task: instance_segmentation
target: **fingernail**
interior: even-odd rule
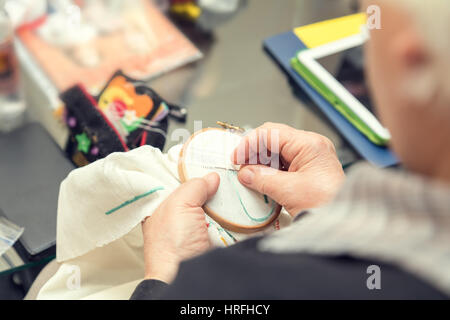
[[[245,169],[245,168],[241,170],[238,175],[241,182],[247,185],[251,185],[254,177],[254,173],[249,169]]]
[[[234,163],[235,163],[235,150],[231,153],[230,158],[231,162]]]
[[[207,184],[207,188],[208,198],[212,197],[217,191],[218,187],[220,183],[220,178],[218,174],[214,172],[212,172],[203,177],[205,181],[206,179]]]

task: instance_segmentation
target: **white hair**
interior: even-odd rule
[[[399,4],[411,13],[416,21],[418,29],[419,29],[433,50],[438,50],[439,55],[443,53],[448,57],[450,50],[450,38],[448,34],[450,30],[450,0],[398,0],[394,1],[390,0],[390,4]]]
[[[428,70],[426,78],[433,78],[432,83],[428,83],[428,87],[433,87],[435,94],[437,89],[439,93],[446,102],[450,102],[450,37],[448,33],[450,30],[450,0],[382,0],[386,3],[390,5],[400,6],[409,13],[414,20],[418,31],[422,37],[428,50],[434,58],[432,70]],[[426,82],[426,79],[418,80],[417,84]]]

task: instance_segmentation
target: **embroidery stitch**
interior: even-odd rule
[[[223,242],[225,240],[225,245],[228,246],[228,244],[226,241],[223,235],[225,233],[234,243],[238,242],[236,238],[230,233],[225,229],[221,227],[218,223],[213,220],[208,216],[206,216],[207,223],[207,227],[209,230],[209,227],[214,226],[217,230],[219,233],[219,235]]]
[[[132,199],[128,200],[116,207],[110,210],[105,213],[107,215],[109,215],[132,203],[137,201],[154,193],[161,190],[164,190],[164,187],[160,186],[161,187],[157,187],[143,194],[137,196]]]
[[[230,175],[233,174],[237,177],[237,172],[233,171],[227,171],[227,177],[235,192],[245,213],[250,220],[257,222],[263,222],[267,220],[273,213],[275,208],[275,202],[276,201],[272,200],[272,207],[270,212],[267,216],[259,218],[255,218],[250,215],[247,210],[238,191],[237,191]]]

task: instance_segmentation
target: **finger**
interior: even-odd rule
[[[272,153],[276,155],[281,155],[287,162],[291,162],[293,157],[292,152],[286,152],[290,143],[295,139],[302,139],[302,135],[307,135],[308,133],[303,131],[297,130],[286,125],[273,123],[267,123],[252,131],[251,133],[244,137],[232,154],[231,159],[234,164],[256,164],[256,160],[260,154],[264,154],[268,156]]]
[[[283,204],[285,196],[285,190],[296,178],[292,176],[296,173],[290,173],[278,170],[262,165],[248,165],[241,168],[238,174],[239,181],[245,186],[260,193],[268,196],[278,203]]]
[[[220,176],[214,172],[209,174],[202,178],[195,178],[188,181],[184,183],[177,189],[172,193],[170,201],[172,201],[182,206],[193,207],[199,207],[203,206],[205,202],[209,199],[216,193],[220,183]]]
[[[214,196],[218,189],[220,182],[220,177],[217,173],[213,172],[212,172],[203,177],[203,178],[207,183],[207,200],[211,199]]]
[[[271,123],[266,123],[244,138],[232,154],[231,161],[237,164],[262,164],[269,165],[277,169],[277,165],[279,162],[288,167],[297,157],[297,168],[320,155],[335,154],[335,149],[333,143],[327,138],[321,135],[311,132],[295,129],[286,125]],[[267,162],[254,162],[255,157],[260,157],[261,153],[266,154],[272,153],[272,158]],[[273,161],[278,159],[279,161]]]

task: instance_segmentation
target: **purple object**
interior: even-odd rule
[[[93,146],[95,147],[92,147],[90,152],[91,154],[92,155],[97,156],[99,153],[99,148],[97,146]]]
[[[76,118],[74,117],[69,117],[67,121],[67,123],[70,128],[74,128],[76,126],[77,122]]]

